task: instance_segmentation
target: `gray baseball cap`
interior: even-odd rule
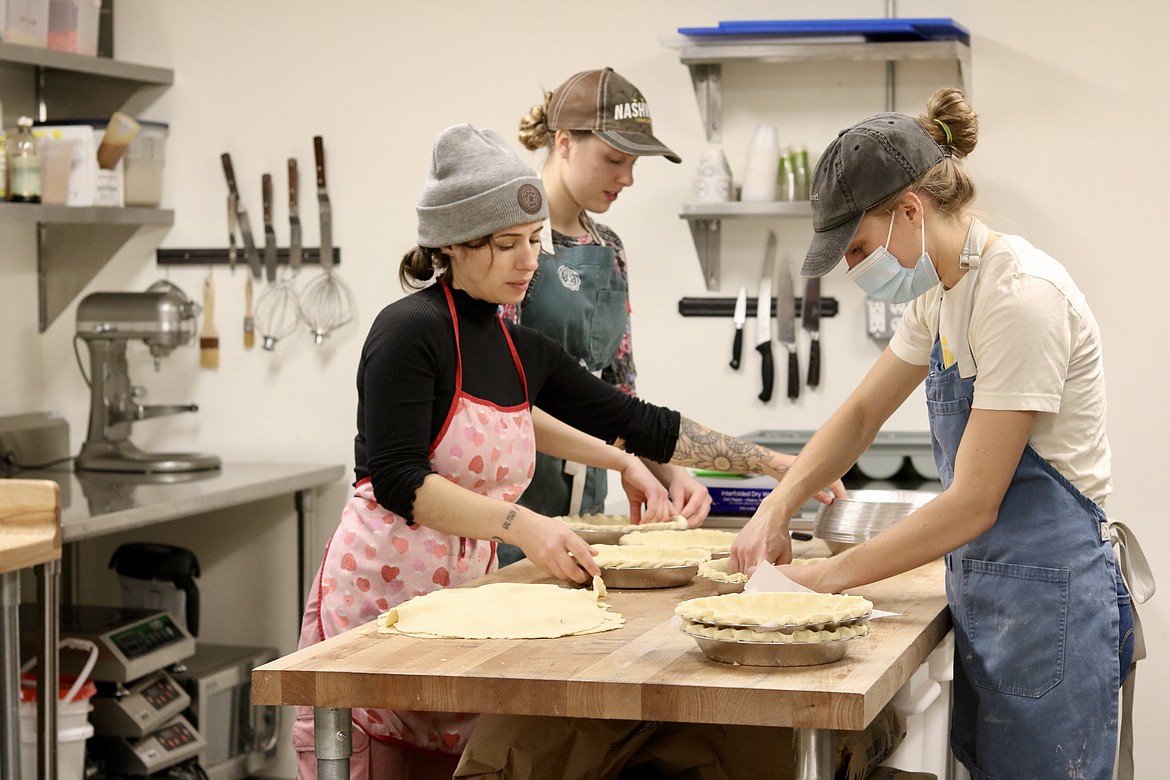
[[[947,151],[933,140],[914,117],[897,113],[884,113],[866,119],[840,132],[820,157],[810,182],[810,197],[813,214],[814,236],[801,270],[802,277],[818,277],[830,272],[842,258],[866,211],[918,179],[946,156]]]

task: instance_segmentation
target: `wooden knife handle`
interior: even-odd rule
[[[262,192],[263,214],[263,220],[266,226],[272,223],[273,194],[272,185],[272,176],[265,172],[262,176]]]
[[[757,345],[756,350],[762,355],[762,390],[759,396],[760,400],[765,402],[770,401],[773,392],[774,374],[773,356],[770,342]]]
[[[798,362],[798,356],[794,346],[788,352],[787,396],[790,400],[794,400],[799,397],[800,383],[800,374]]]
[[[229,153],[222,153],[221,159],[226,179],[231,193],[238,199],[238,191],[232,161]]]
[[[819,386],[820,370],[820,353],[819,334],[813,334],[811,340],[810,346],[808,375],[806,385],[811,388]]]
[[[743,338],[743,332],[742,328],[737,328],[735,332],[733,344],[733,351],[732,358],[730,362],[730,367],[737,370],[739,368],[741,361]]]
[[[323,140],[322,136],[314,136],[313,141],[314,147],[316,174],[316,182],[319,190],[324,190],[326,187],[325,164],[323,144]]]
[[[288,168],[289,194],[289,209],[291,214],[296,214],[298,207],[298,197],[299,181],[297,161],[295,158],[289,158],[287,162]]]

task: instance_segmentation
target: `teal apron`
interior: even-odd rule
[[[616,263],[614,250],[604,245],[585,245],[573,247],[556,247],[556,255],[542,253],[539,258],[539,269],[521,315],[521,324],[539,331],[557,341],[591,372],[598,372],[612,363],[625,332],[628,313],[628,285]],[[569,514],[574,476],[566,473],[565,461],[538,452],[533,480],[517,503],[545,515],[554,516]],[[606,470],[587,467],[579,513],[603,513],[607,489]]]
[[[1020,778],[1079,778],[1083,780],[1109,780],[1113,768],[1118,720],[1118,690],[1133,650],[1129,596],[1117,572],[1111,547],[1101,536],[1106,520],[1103,511],[1027,445],[991,529],[946,556],[946,582],[956,638],[951,739],[953,751],[975,780],[1016,780]],[[953,480],[955,458],[970,414],[976,377],[961,378],[957,362],[945,369],[937,337],[932,349],[926,392],[935,461],[945,488]]]

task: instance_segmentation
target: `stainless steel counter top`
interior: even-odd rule
[[[186,474],[154,475],[61,471],[21,472],[21,478],[54,480],[61,486],[61,518],[62,542],[67,543],[278,496],[291,494],[341,479],[346,472],[341,464],[252,464],[226,463],[220,469]]]

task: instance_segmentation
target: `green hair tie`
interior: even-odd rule
[[[936,118],[932,120],[939,125],[944,131],[946,139],[946,145],[949,146],[953,145],[953,137],[950,129],[946,123],[939,119]]]

